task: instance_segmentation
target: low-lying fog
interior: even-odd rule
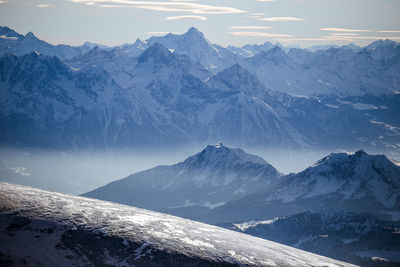
[[[168,149],[122,152],[70,152],[48,151],[33,149],[0,148],[0,181],[26,185],[61,192],[73,194],[82,194],[112,181],[123,178],[131,174],[160,165],[174,164],[183,161],[189,156],[200,152],[204,147],[195,147],[176,149]],[[246,152],[261,156],[281,172],[286,174],[303,170],[332,151],[316,151],[312,152],[296,151],[296,152],[244,149]]]

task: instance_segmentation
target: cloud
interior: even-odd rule
[[[279,38],[286,37],[290,37],[293,35],[285,34],[276,34],[261,32],[251,32],[247,31],[245,32],[227,32],[230,34],[235,36],[239,36],[256,37],[266,37]]]
[[[400,30],[384,30],[382,31],[377,31],[380,33],[400,33]]]
[[[226,14],[239,13],[243,13],[246,11],[231,7],[215,6],[195,3],[191,2],[186,2],[177,1],[173,2],[159,1],[155,2],[149,1],[141,1],[119,0],[69,0],[71,2],[102,7],[105,8],[128,7],[142,9],[157,11],[174,12],[187,12],[195,14]]]
[[[356,36],[360,34],[355,33],[351,33],[347,32],[349,33],[334,33],[330,35],[335,36]]]
[[[277,0],[257,0],[255,1],[262,2],[272,2]]]
[[[333,37],[337,37],[338,39],[342,38],[347,40],[381,40],[385,39],[396,40],[400,40],[400,36],[392,36],[388,37],[384,36],[385,37],[381,36],[331,36]]]
[[[35,6],[37,7],[42,8],[46,8],[51,6],[47,4],[39,4],[37,5]]]
[[[233,29],[237,29],[254,30],[264,30],[271,29],[271,27],[267,26],[232,26],[229,28]]]
[[[320,28],[321,31],[326,31],[343,32],[371,32],[371,30],[364,30],[354,29],[342,28],[338,28],[330,27],[328,28]]]
[[[288,21],[302,21],[306,20],[305,18],[289,17],[271,17],[267,18],[261,18],[258,20],[265,21],[279,22]]]
[[[0,0],[0,4],[4,4],[9,2],[7,1]]]
[[[337,35],[332,35],[330,36],[326,36],[314,38],[284,38],[278,39],[276,40],[283,43],[287,42],[302,41],[324,41],[328,42],[337,41],[345,41],[364,40],[378,40],[383,39],[400,40],[400,36],[394,37],[389,37],[369,36],[351,36],[345,35],[341,36]]]
[[[206,20],[207,20],[207,17],[195,15],[184,15],[180,16],[171,16],[164,18],[167,20],[174,20],[189,19]]]

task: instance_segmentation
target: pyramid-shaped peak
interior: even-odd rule
[[[202,34],[198,29],[194,27],[190,27],[187,32],[187,33],[192,34]]]
[[[160,60],[165,59],[165,60],[169,59],[172,54],[169,50],[162,45],[160,43],[156,42],[148,48],[142,53],[138,59],[138,62],[145,62],[151,59],[155,59]]]
[[[37,39],[35,35],[30,31],[31,32],[28,32],[25,36],[26,39]]]
[[[200,32],[197,28],[193,27],[192,27],[190,28],[189,28],[187,32],[183,35],[186,37],[189,37],[193,39],[205,39],[205,38],[202,32]]]

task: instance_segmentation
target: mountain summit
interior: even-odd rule
[[[280,178],[279,172],[273,167],[260,157],[249,154],[240,149],[233,149],[219,144],[214,146],[210,145],[199,153],[188,158],[183,162],[169,166],[159,166],[111,183],[83,195],[90,197],[157,210],[161,210],[171,213],[177,209],[212,209],[225,203],[253,193],[262,191]]]

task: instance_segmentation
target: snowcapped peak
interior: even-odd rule
[[[31,32],[31,31],[27,33],[24,38],[27,39],[37,39],[35,35]]]
[[[194,27],[190,27],[187,32],[187,34],[194,35],[199,35],[203,36],[203,35],[198,29]]]
[[[235,149],[224,146],[221,141],[214,145],[209,145],[203,150],[199,153],[195,155],[190,157],[184,161],[184,164],[194,164],[198,165],[200,163],[206,165],[220,166],[229,165],[237,163],[243,163],[248,162],[265,165],[269,165],[264,159],[258,156],[252,155],[245,152],[242,149],[236,148]]]
[[[398,44],[394,41],[387,39],[385,40],[381,39],[376,41],[375,41],[370,44],[365,48],[370,49],[372,49],[383,46],[394,46]]]
[[[197,29],[193,27],[192,27],[182,36],[184,39],[184,40],[192,42],[204,42],[208,43],[208,42],[202,32],[201,32]]]
[[[13,30],[7,27],[4,27],[0,26],[0,36],[3,36],[4,39],[4,37],[11,38],[15,38],[19,39],[20,37],[24,37]]]

